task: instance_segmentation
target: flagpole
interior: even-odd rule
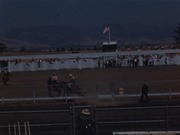
[[[110,27],[108,33],[109,31],[109,44],[111,40],[110,38]]]

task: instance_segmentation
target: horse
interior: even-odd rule
[[[74,84],[73,85],[69,85],[69,82],[62,81],[54,82],[53,82],[49,80],[48,85],[48,91],[50,96],[52,96],[52,91],[56,91],[58,94],[58,96],[69,96],[69,94],[76,94],[81,96],[83,95],[82,92],[82,88],[81,88],[78,86]]]
[[[84,95],[82,91],[84,90],[79,86],[75,84],[71,84],[68,82],[66,82],[66,87],[65,85],[66,89],[66,96],[69,96],[69,94],[75,94],[79,96],[83,96]]]
[[[50,96],[52,97],[53,95],[52,96],[52,91],[56,91],[58,93],[58,97],[59,95],[60,97],[65,90],[65,82],[61,81],[63,82],[59,81],[56,81],[52,80],[52,77],[48,77],[47,84],[48,91]]]

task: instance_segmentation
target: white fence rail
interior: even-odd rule
[[[86,100],[90,99],[101,100],[110,100],[117,101],[121,99],[126,99],[131,101],[131,99],[136,99],[140,98],[141,92],[142,81],[127,81],[129,82],[111,83],[97,83],[99,84],[92,83],[80,84],[82,83],[77,84],[83,89],[79,90],[69,91],[68,95],[62,90],[60,94],[56,91],[50,91],[52,92],[50,95],[48,90],[47,85],[43,85],[35,84],[32,86],[12,86],[10,85],[0,86],[0,101],[3,105],[10,102],[30,102],[35,104],[41,102],[50,101],[54,101],[58,100],[60,101],[67,102],[73,100]],[[149,97],[156,98],[160,100],[164,97],[170,101],[174,100],[178,100],[178,98],[176,98],[180,96],[180,80],[169,80],[165,81],[152,81],[144,82],[148,84],[150,90],[149,91]],[[82,92],[82,95],[78,94],[78,92]],[[121,88],[123,89],[118,89]]]

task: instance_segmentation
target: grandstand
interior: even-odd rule
[[[83,69],[88,68],[92,69],[97,68],[120,67],[137,66],[148,66],[169,65],[179,65],[180,63],[180,54],[179,56],[180,49],[172,49],[170,50],[145,50],[127,51],[105,52],[82,53],[68,54],[48,54],[36,55],[14,56],[1,56],[0,59],[1,67],[1,71],[5,69],[6,67],[10,72],[23,71],[44,71],[49,70],[70,69]]]

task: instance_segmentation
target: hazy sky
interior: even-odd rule
[[[85,26],[94,25],[103,25],[111,23],[125,24],[130,23],[138,23],[146,25],[146,24],[154,26],[158,26],[161,25],[167,27],[175,27],[180,20],[180,0],[0,0],[0,31],[12,28],[27,27],[37,26],[56,25],[77,25],[81,26],[81,25]]]

